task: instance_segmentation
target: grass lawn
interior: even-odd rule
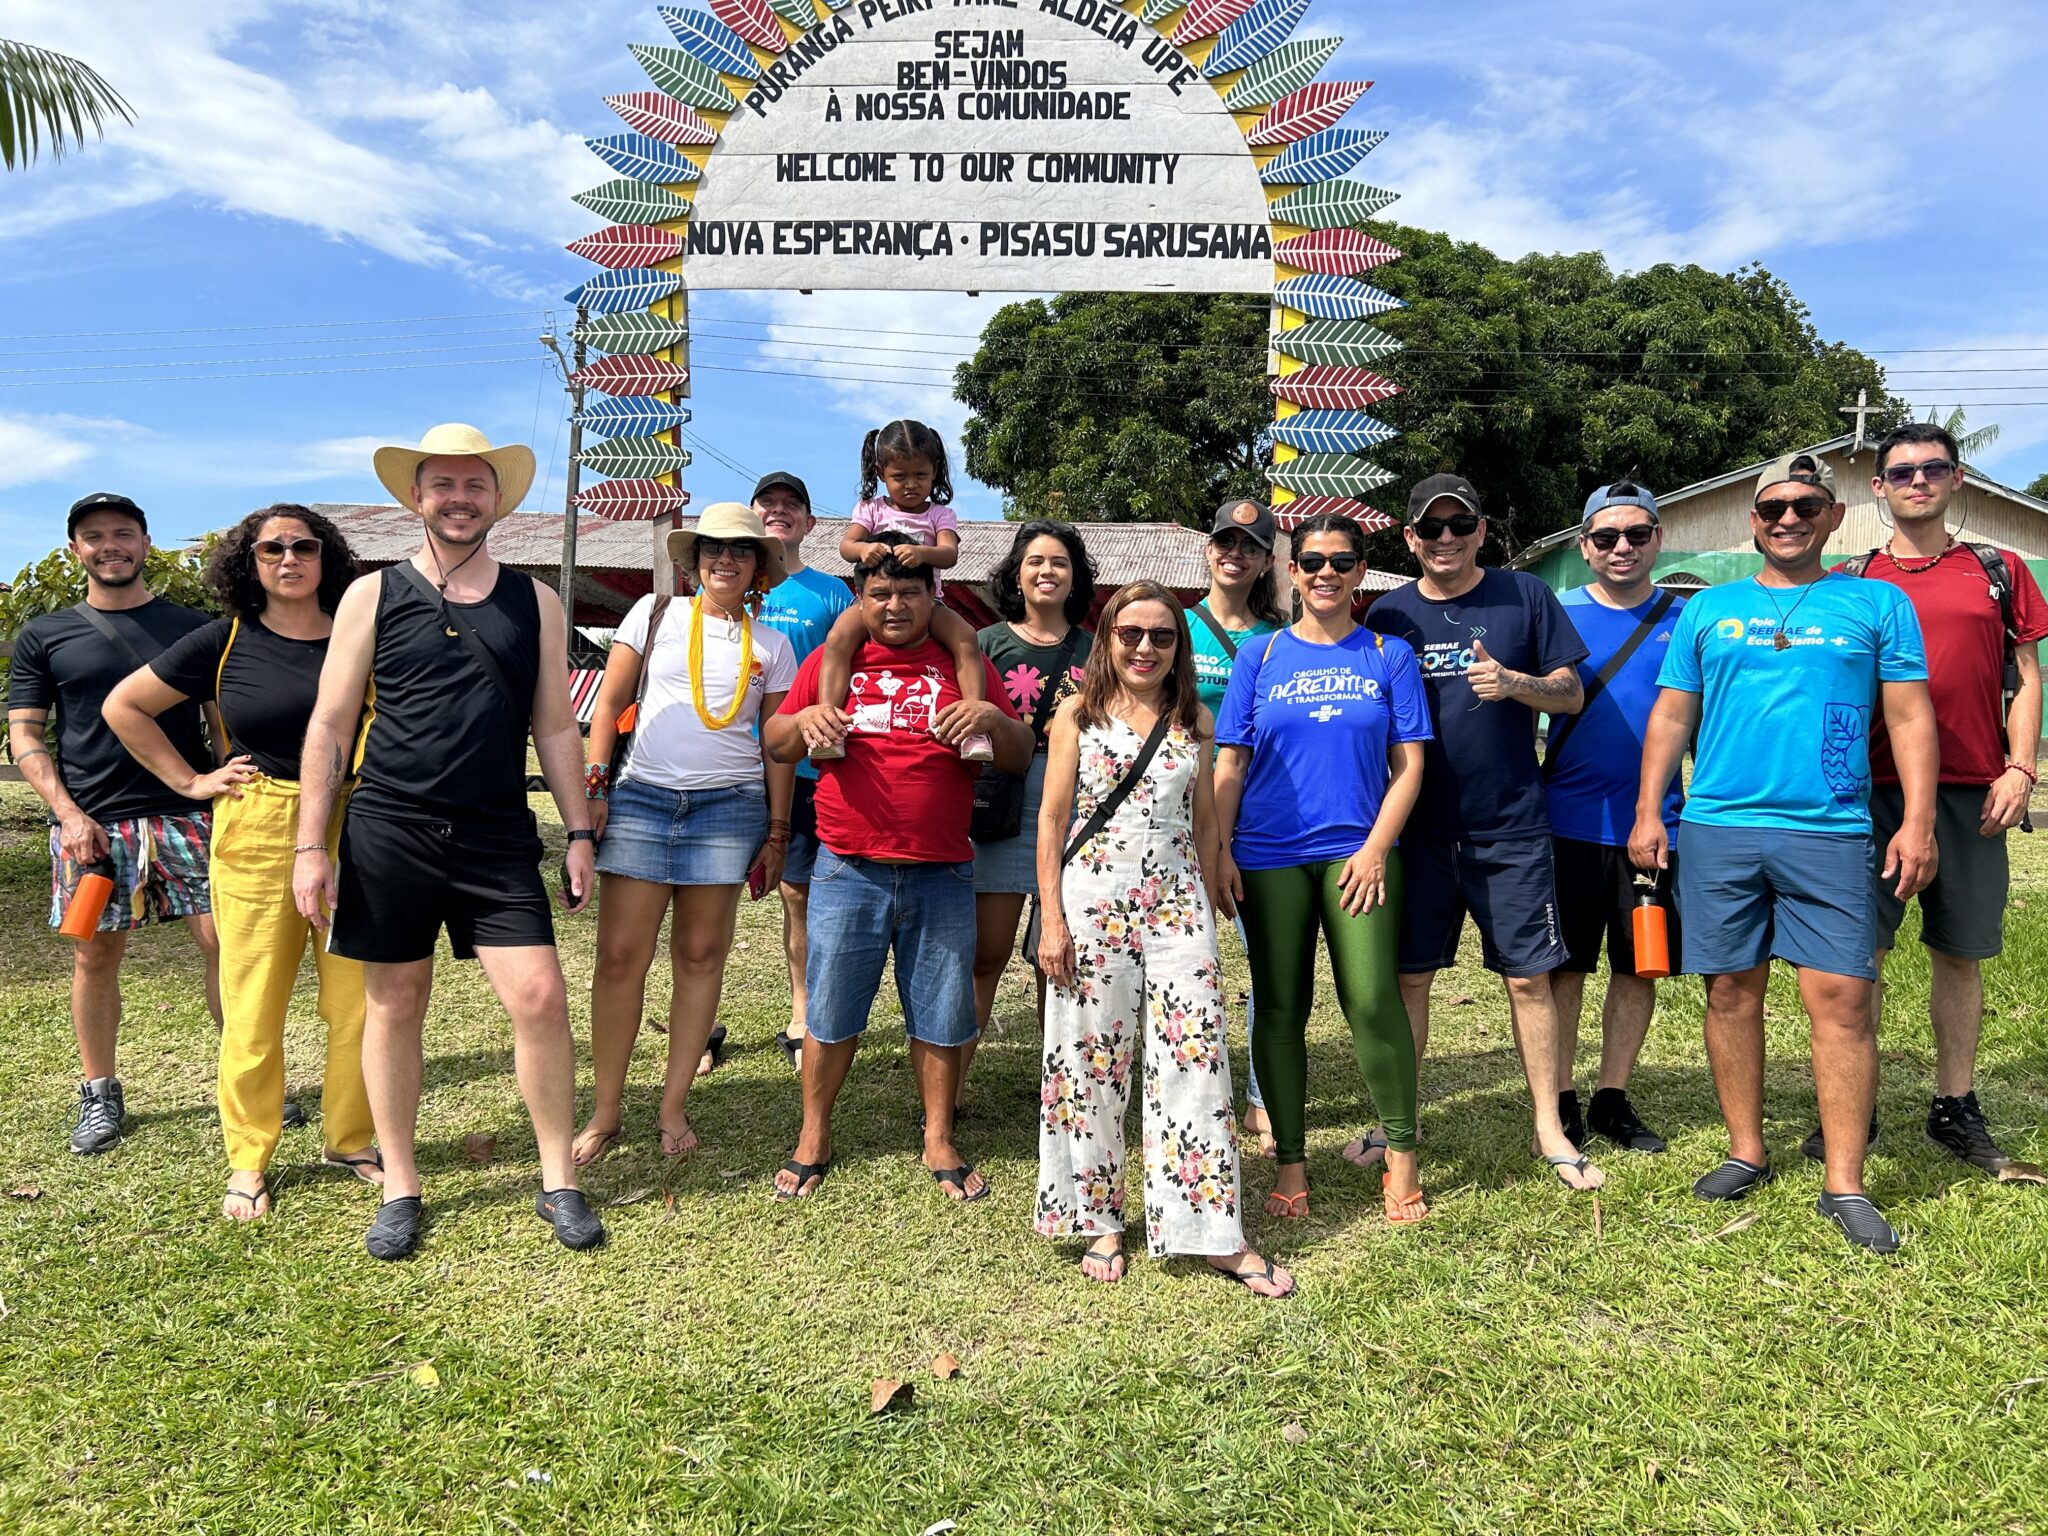
[[[500,1016],[475,967],[444,964],[432,1014],[421,1144],[432,1225],[416,1261],[385,1266],[362,1251],[374,1193],[318,1165],[319,1126],[286,1133],[273,1220],[253,1228],[222,1223],[212,1044],[194,953],[181,934],[144,933],[131,948],[122,1062],[134,1127],[118,1150],[88,1161],[64,1147],[77,1067],[66,1015],[66,946],[43,928],[48,878],[39,814],[18,785],[0,797],[0,1147],[7,1184],[0,1266],[0,1532],[919,1532],[949,1519],[963,1532],[2048,1531],[2048,1189],[1998,1186],[1938,1154],[1919,1133],[1931,1081],[1924,964],[1910,951],[1895,968],[1871,1187],[1909,1239],[1894,1261],[1862,1257],[1811,1212],[1819,1174],[1795,1153],[1813,1112],[1802,1021],[1787,977],[1772,987],[1771,1142],[1785,1177],[1744,1209],[1700,1205],[1687,1186],[1725,1147],[1701,1050],[1698,990],[1670,987],[1634,1089],[1646,1118],[1673,1139],[1660,1159],[1609,1152],[1602,1198],[1569,1198],[1527,1154],[1529,1123],[1500,987],[1472,963],[1445,977],[1424,1085],[1429,1224],[1389,1231],[1371,1178],[1336,1155],[1371,1119],[1327,985],[1312,1034],[1311,1220],[1281,1225],[1257,1213],[1270,1168],[1246,1162],[1251,1235],[1299,1275],[1297,1298],[1263,1303],[1182,1262],[1137,1261],[1117,1288],[1086,1283],[1068,1246],[1033,1236],[1037,1043],[1022,969],[1014,971],[971,1086],[962,1143],[995,1185],[989,1201],[949,1205],[916,1164],[913,1089],[890,992],[842,1101],[836,1169],[816,1200],[771,1205],[767,1177],[793,1143],[798,1092],[770,1038],[786,1009],[775,901],[748,910],[726,985],[733,1054],[692,1100],[701,1153],[665,1169],[651,1127],[663,1039],[646,1033],[629,1094],[630,1135],[588,1180],[613,1236],[596,1255],[567,1254],[530,1212],[537,1171]],[[1981,1091],[2008,1148],[2048,1163],[2048,838],[2020,838],[2009,952],[1991,968]],[[588,916],[560,924],[580,1034],[596,927]],[[313,1108],[318,1027],[293,1026],[291,1082]],[[870,1414],[871,1380],[914,1380],[910,1407]],[[497,1138],[487,1163],[467,1155],[469,1135]],[[957,1379],[932,1379],[939,1352],[959,1357]]]

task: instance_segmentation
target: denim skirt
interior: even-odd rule
[[[1025,780],[1022,829],[1018,838],[973,843],[975,894],[1035,894],[1038,889],[1036,867],[1036,835],[1047,762],[1045,753],[1035,754]]]
[[[749,867],[767,834],[768,806],[765,780],[706,789],[672,790],[627,778],[610,793],[608,820],[595,858],[599,872],[665,885],[736,885],[745,882]]]

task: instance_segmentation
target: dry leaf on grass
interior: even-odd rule
[[[651,1187],[640,1187],[626,1192],[606,1202],[607,1207],[618,1207],[640,1202],[652,1197],[656,1191]]]
[[[914,1389],[911,1383],[893,1378],[876,1378],[871,1385],[871,1413],[878,1415],[893,1408],[907,1406],[913,1399]]]
[[[1714,1232],[1703,1238],[1694,1239],[1699,1242],[1716,1240],[1743,1231],[1760,1219],[1762,1212],[1758,1210],[1752,1210],[1739,1215]]]
[[[425,1389],[436,1389],[441,1384],[438,1372],[432,1363],[424,1361],[414,1366],[407,1374],[410,1380],[416,1385]]]
[[[1474,1005],[1476,1001],[1474,996],[1467,994],[1459,994],[1449,998],[1450,1006],[1467,1006]]]
[[[23,1201],[33,1201],[39,1199],[42,1194],[40,1187],[34,1184],[23,1184],[10,1191],[10,1198]]]
[[[2036,1165],[2016,1160],[2008,1160],[1999,1167],[1997,1177],[2000,1182],[2021,1182],[2035,1184],[2048,1184],[2048,1176]],[[21,1191],[16,1191],[17,1197],[21,1197]],[[25,1198],[34,1198],[33,1192]]]
[[[939,1380],[949,1380],[959,1376],[962,1367],[956,1356],[949,1352],[942,1352],[932,1360],[932,1375]]]
[[[1300,1424],[1290,1422],[1283,1427],[1281,1434],[1282,1440],[1291,1445],[1300,1445],[1306,1443],[1309,1438],[1308,1431]]]
[[[494,1153],[496,1139],[495,1135],[486,1135],[479,1133],[468,1133],[464,1139],[464,1152],[468,1160],[479,1165],[489,1163]]]
[[[665,1023],[649,1016],[645,1021],[645,1026],[648,1031],[660,1035],[667,1035],[667,1027]]]

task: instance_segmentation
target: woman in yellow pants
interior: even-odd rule
[[[337,604],[358,568],[334,525],[302,506],[281,504],[250,515],[220,539],[209,564],[208,581],[228,616],[189,633],[120,684],[106,702],[105,719],[133,756],[182,795],[214,801],[210,872],[212,910],[221,945],[222,1034],[218,1094],[230,1173],[221,1213],[231,1220],[258,1220],[270,1214],[266,1171],[281,1135],[285,1087],[283,1034],[289,1004],[307,943],[312,939],[319,990],[318,1011],[329,1031],[322,1101],[326,1160],[376,1184],[382,1176],[361,1069],[364,995],[361,963],[330,955],[294,905],[292,882],[299,797],[299,759]],[[156,715],[188,699],[217,703],[228,760],[212,773],[194,774],[156,724]],[[340,804],[326,836],[332,854],[340,822]]]

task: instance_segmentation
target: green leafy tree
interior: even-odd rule
[[[1198,521],[1227,495],[1264,495],[1265,440],[1272,414],[1263,368],[1267,312],[1241,298],[1076,293],[1007,305],[989,321],[974,357],[955,371],[956,395],[974,411],[965,429],[966,468],[974,477],[1003,491],[1008,517],[1058,516],[1077,520]]]
[[[74,605],[85,598],[87,587],[84,569],[67,549],[58,549],[17,573],[8,589],[0,593],[0,637],[12,641],[31,618]],[[219,613],[219,606],[202,575],[216,535],[211,534],[195,545],[173,549],[153,546],[146,558],[143,579],[152,592],[172,602],[208,613]],[[0,660],[0,684],[5,680],[5,662]]]
[[[96,136],[104,138],[104,119],[112,115],[132,123],[134,114],[124,99],[102,76],[83,62],[59,53],[0,37],[0,165],[11,171],[34,162],[45,141],[53,158],[61,158],[67,149],[83,143],[88,123]]]
[[[2048,500],[2048,472],[2045,472],[2029,483],[2025,490],[2026,494],[2037,499]]]
[[[1958,405],[1943,418],[1938,407],[1931,407],[1925,419],[1928,423],[1941,425],[1957,442],[1959,455],[1965,462],[1987,451],[2000,439],[2001,427],[1996,422],[1974,430],[1969,427],[1966,409]]]

